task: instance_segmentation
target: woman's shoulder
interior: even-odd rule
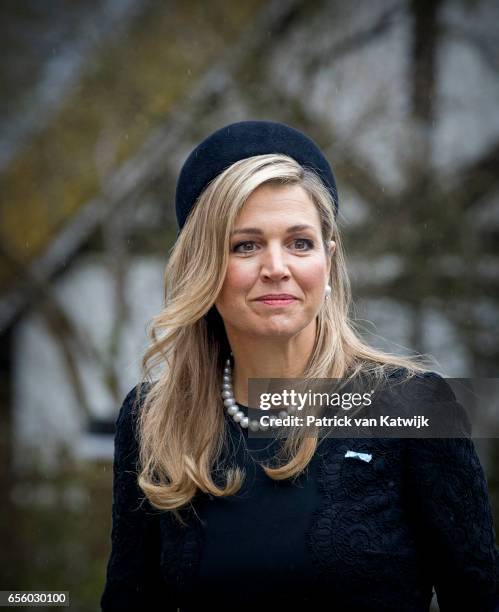
[[[115,423],[115,444],[117,448],[135,448],[137,445],[137,419],[139,411],[147,394],[151,387],[152,383],[139,383],[127,392],[119,410]]]
[[[426,436],[415,436],[421,438],[430,438],[429,431],[437,438],[469,438],[473,429],[469,407],[461,400],[459,382],[445,377],[439,373],[431,370],[411,372],[404,368],[400,368],[389,380],[386,395],[381,397],[388,402],[396,402],[397,409],[405,416],[415,416],[414,407],[417,407],[417,414],[428,417],[429,429]],[[394,381],[392,385],[389,381]]]
[[[119,411],[116,422],[131,419],[137,412],[143,404],[143,402],[153,383],[143,382],[136,385],[126,393]]]
[[[435,371],[431,370],[426,370],[422,371],[416,370],[411,370],[407,367],[401,366],[391,366],[386,369],[387,376],[390,378],[405,378],[428,379],[443,379],[444,377],[440,374]]]
[[[396,367],[387,371],[387,382],[390,389],[401,389],[403,393],[417,396],[418,398],[436,401],[454,401],[456,398],[451,386],[441,374],[433,370],[417,371],[412,371],[405,367]]]

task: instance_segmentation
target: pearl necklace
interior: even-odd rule
[[[234,397],[233,393],[232,374],[230,358],[227,358],[224,370],[222,388],[222,398],[228,414],[232,417],[235,422],[240,424],[241,427],[245,429],[247,428],[255,432],[259,430],[266,431],[269,429],[269,425],[261,424],[259,420],[250,420],[241,410]],[[289,412],[284,410],[279,413],[279,417],[283,418],[289,415],[293,410],[290,407]]]

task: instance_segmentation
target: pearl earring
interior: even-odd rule
[[[328,283],[325,288],[325,299],[329,299],[331,295],[332,289],[330,285]]]

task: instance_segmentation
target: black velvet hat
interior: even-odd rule
[[[295,159],[298,163],[315,171],[322,180],[332,197],[334,204],[334,215],[338,210],[338,197],[335,177],[326,158],[315,142],[299,131],[285,124],[269,121],[243,121],[225,126],[214,132],[195,147],[184,163],[180,172],[176,188],[175,204],[178,229],[177,237],[183,227],[191,210],[207,184],[222,172],[237,161],[254,156],[273,153],[285,154]]]

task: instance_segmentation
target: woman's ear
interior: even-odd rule
[[[330,254],[333,255],[336,249],[336,245],[335,241],[331,240],[329,243]]]

